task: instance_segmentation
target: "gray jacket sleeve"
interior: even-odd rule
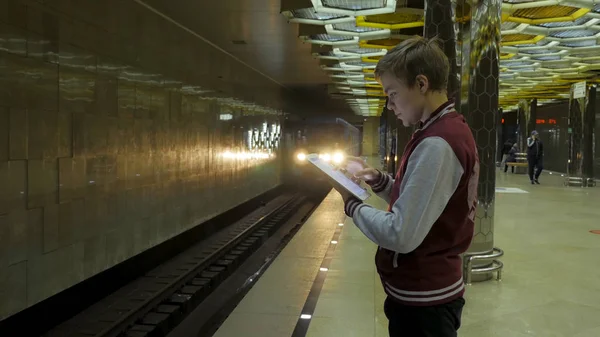
[[[403,254],[411,252],[421,244],[444,209],[457,187],[464,172],[463,168],[451,147],[446,141],[439,137],[428,137],[417,146],[408,160],[407,167],[401,183],[399,199],[392,205],[392,212],[382,211],[362,203],[353,214],[354,223],[368,238],[381,247]]]
[[[380,172],[380,178],[375,182],[370,184],[371,190],[379,197],[389,203],[391,198],[391,193],[394,182],[394,179],[391,174]]]

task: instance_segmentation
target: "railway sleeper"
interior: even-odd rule
[[[130,337],[153,337],[164,336],[190,312],[195,308],[220,284],[259,247],[288,219],[291,212],[300,202],[294,202],[279,211],[275,216],[267,220],[265,225],[260,226],[245,238],[229,251],[221,254],[213,260],[211,264],[169,298],[153,310],[145,315],[137,324],[128,329],[125,336]],[[219,240],[220,245],[214,244],[194,258],[191,262],[184,263],[173,272],[171,277],[182,275],[184,271],[189,271],[199,260],[206,261],[209,256],[222,249],[230,240]],[[147,298],[153,291],[146,290],[158,290],[160,284],[151,284],[136,297]],[[230,235],[232,240],[250,227],[251,223],[234,231],[235,235]]]
[[[130,328],[129,329],[125,335],[125,336],[130,337],[160,337],[160,332],[157,328],[156,326],[150,325],[139,324],[135,324]]]
[[[153,312],[148,312],[141,320],[141,324],[146,325],[155,326],[157,331],[162,335],[166,335],[170,330],[169,321],[169,314]]]
[[[179,306],[182,312],[186,313],[193,309],[191,306],[191,300],[192,296],[187,294],[178,293],[174,293],[167,301],[164,302],[167,304],[175,305]]]

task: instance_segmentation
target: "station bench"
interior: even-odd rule
[[[514,168],[512,169],[514,174],[523,174],[527,173],[528,162],[506,162],[506,165]]]
[[[527,167],[528,165],[528,163],[524,162],[508,162],[505,164],[509,166],[520,167]]]

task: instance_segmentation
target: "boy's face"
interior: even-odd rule
[[[427,88],[421,88],[418,81],[413,87],[409,87],[404,83],[399,81],[393,73],[388,72],[383,74],[380,78],[381,83],[385,92],[389,98],[387,108],[393,111],[397,118],[403,122],[404,126],[416,125],[422,117],[425,101],[424,91],[425,93]]]

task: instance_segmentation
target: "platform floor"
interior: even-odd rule
[[[600,228],[600,187],[584,189],[563,187],[560,176],[544,174],[538,187],[530,185],[526,176],[500,173],[497,178],[495,229],[495,245],[505,250],[503,280],[474,284],[467,288],[463,324],[459,332],[461,337],[486,337],[490,336],[515,337],[535,336],[546,337],[600,337],[600,236],[588,231]],[[387,336],[387,321],[382,310],[384,294],[374,267],[375,246],[343,214],[343,202],[336,192],[332,191],[215,335],[219,337],[283,337],[292,336],[318,272],[326,274],[306,336],[317,337]],[[321,272],[320,267],[339,223],[344,223],[328,269]],[[378,200],[375,206],[386,207]]]

